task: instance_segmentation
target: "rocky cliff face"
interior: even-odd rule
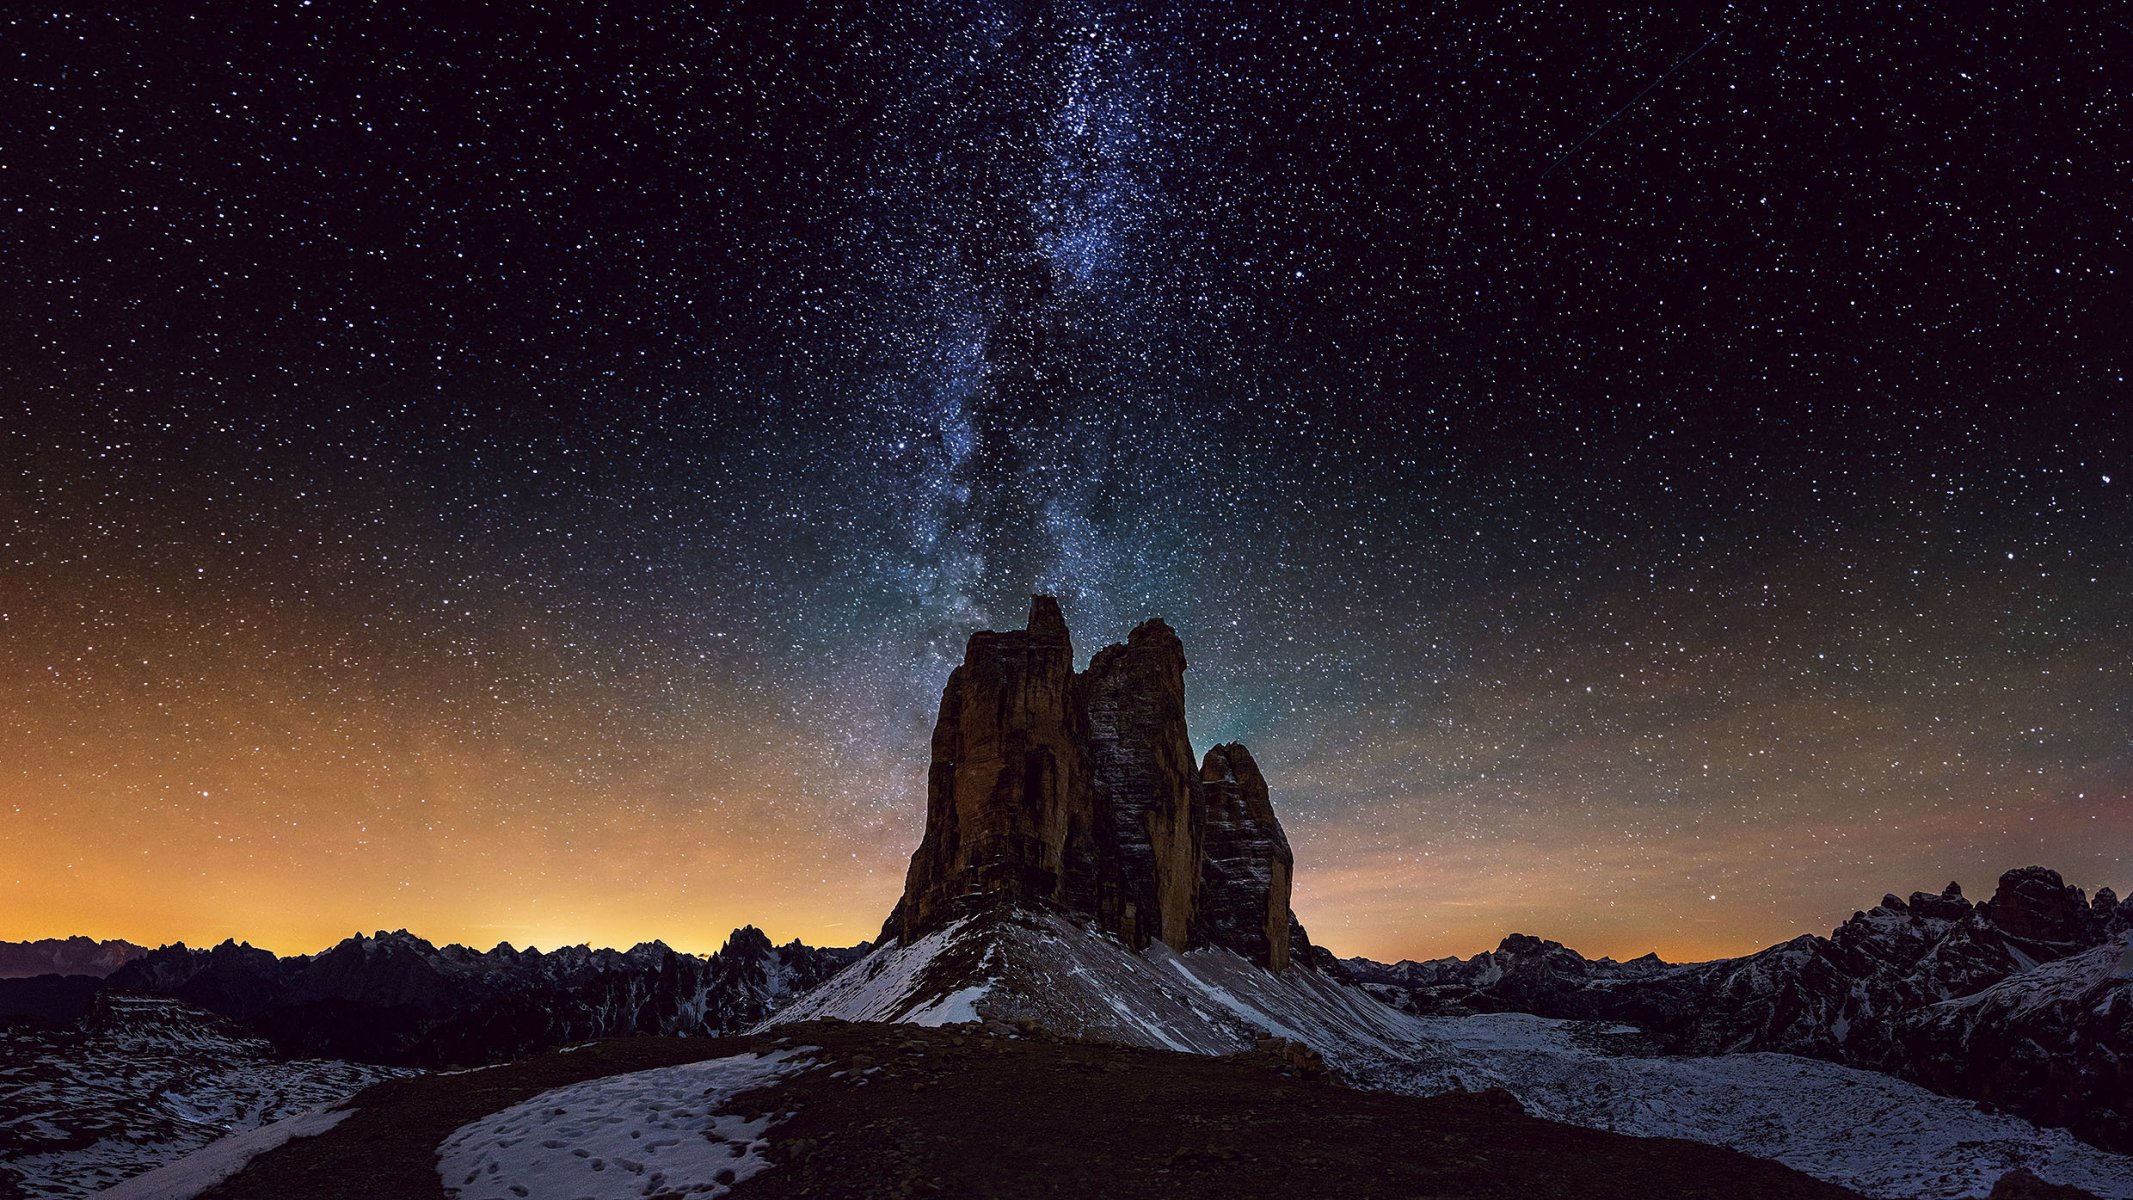
[[[1074,673],[1072,641],[1055,599],[1037,596],[1025,630],[975,633],[944,691],[932,745],[926,830],[907,874],[906,888],[882,935],[907,945],[976,906],[1000,902],[1050,905],[1087,916],[1137,949],[1158,940],[1175,949],[1221,944],[1277,970],[1294,961],[1302,933],[1288,908],[1293,857],[1272,809],[1264,778],[1242,745],[1221,746],[1196,768],[1184,716],[1186,657],[1177,633],[1159,619],[1142,623],[1125,642],[1097,651],[1085,672]]]
[[[925,835],[908,868],[905,892],[883,933],[909,941],[968,896],[999,893],[1018,898],[1065,903],[1070,895],[1083,907],[1096,892],[1096,835],[1089,780],[1086,715],[1076,703],[1072,642],[1055,600],[1040,596],[1023,631],[975,633],[944,691],[932,740]]]
[[[1237,742],[1210,748],[1200,772],[1208,812],[1201,886],[1207,904],[1202,913],[1202,932],[1208,941],[1229,946],[1277,970],[1291,959],[1289,898],[1294,859],[1271,805],[1267,783],[1246,747]]]
[[[1200,861],[1206,815],[1184,716],[1184,650],[1176,633],[1159,619],[1135,627],[1126,644],[1100,650],[1077,682],[1078,699],[1087,715],[1090,785],[1101,827],[1097,911],[1104,923],[1138,946],[1154,938],[1179,949],[1188,945],[1201,885]]]

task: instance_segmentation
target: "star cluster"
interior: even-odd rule
[[[2041,861],[2088,885],[2133,883],[2129,225],[2123,29],[2010,10],[1955,24],[1943,10],[1324,5],[1278,16],[1203,4],[637,5],[548,12],[302,3],[35,11],[0,17],[10,122],[0,143],[0,823],[0,936],[246,937],[288,951],[381,925],[470,941],[714,944],[741,921],[826,943],[870,937],[917,838],[931,710],[970,630],[1016,624],[1032,590],[1059,594],[1083,654],[1157,614],[1184,634],[1194,737],[1252,743],[1299,851],[1297,908],[1320,942],[1381,958],[1475,951],[1515,928],[1607,953],[1720,954],[1825,926],[1873,898]]]

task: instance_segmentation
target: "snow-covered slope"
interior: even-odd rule
[[[222,1137],[193,1152],[95,1194],[97,1200],[192,1200],[239,1173],[256,1157],[298,1138],[313,1137],[330,1131],[352,1114],[349,1108],[315,1110]]]
[[[1413,1019],[1414,1040],[1408,1064],[1375,1081],[1386,1089],[1418,1094],[1499,1086],[1511,1091],[1535,1116],[1636,1135],[1675,1137],[1740,1149],[1878,1198],[1982,1197],[2010,1170],[2023,1166],[2049,1182],[2076,1186],[2112,1200],[2133,1197],[2133,1159],[2094,1148],[2062,1130],[2048,1129],[1882,1074],[1797,1056],[1762,1052],[1709,1056],[1656,1055],[1640,1052],[1648,1042],[1629,1028],[1505,1013]]]
[[[63,1030],[0,1026],[0,1179],[35,1197],[81,1197],[197,1149],[217,1139],[343,1100],[379,1079],[406,1072],[331,1060],[283,1061],[266,1042],[247,1035],[228,1021],[169,998],[106,994],[78,1028]]]
[[[1141,954],[1074,917],[1054,911],[1012,906],[957,920],[905,947],[892,940],[768,1020],[765,1027],[818,1018],[936,1025],[957,1020],[1030,1021],[1067,1036],[1208,1054],[1239,1052],[1266,1034],[1303,1042],[1359,1086],[1416,1094],[1501,1086],[1539,1116],[1637,1135],[1677,1137],[1737,1148],[1878,1197],[1980,1197],[2017,1165],[2105,1197],[2133,1197],[2133,1160],[2096,1149],[2072,1137],[1883,1075],[1775,1052],[1688,1057],[1652,1053],[1652,1040],[1629,1026],[1505,1013],[1432,1018],[1397,1012],[1357,987],[1306,967],[1270,972],[1225,949],[1202,949],[1180,955],[1157,942]]]
[[[1940,1091],[2009,1109],[2119,1152],[2133,1152],[2133,1004],[2111,1007],[2108,976],[2133,923],[2133,911],[2106,887],[2091,899],[2044,867],[2025,867],[2002,874],[1992,899],[1973,906],[1953,883],[1939,894],[1889,895],[1823,937],[1802,936],[1743,957],[1674,965],[1649,956],[1625,963],[1588,959],[1555,942],[1514,933],[1495,950],[1469,958],[1381,964],[1355,959],[1344,964],[1374,995],[1418,1016],[1506,1010],[1550,1017],[1631,1022],[1670,1051],[1711,1054],[1758,1050],[1799,1054],[1901,1076]]]
[[[1306,968],[1268,971],[1230,950],[1212,947],[1179,954],[1157,941],[1140,954],[1072,914],[1012,906],[955,921],[905,947],[891,940],[822,986],[779,1011],[764,1027],[820,1018],[893,1021],[930,1025],[970,1020],[1031,1021],[1066,1036],[1206,1054],[1242,1052],[1267,1033],[1306,1043],[1337,1064],[1360,1067],[1399,1053],[1409,1034],[1407,1019],[1353,987]]]

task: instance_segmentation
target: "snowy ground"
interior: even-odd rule
[[[1734,1147],[1879,1198],[1941,1198],[1985,1196],[1999,1177],[2021,1165],[2049,1181],[2081,1187],[2111,1200],[2133,1197],[2133,1159],[2100,1151],[2059,1130],[2045,1130],[2012,1116],[1987,1114],[1968,1102],[1946,1097],[1891,1077],[1790,1055],[1759,1053],[1701,1057],[1651,1056],[1611,1053],[1608,1036],[1592,1026],[1513,1013],[1452,1018],[1416,1018],[1417,1052],[1408,1069],[1382,1081],[1393,1090],[1420,1093],[1501,1086],[1518,1096],[1531,1113],[1570,1123],[1644,1136],[1674,1137]]]
[[[461,1128],[439,1147],[438,1175],[455,1200],[575,1200],[582,1197],[716,1197],[767,1166],[764,1136],[774,1119],[720,1112],[737,1095],[803,1070],[811,1048],[797,1048],[764,1055],[744,1055],[600,1078],[550,1091]]]
[[[1059,913],[1021,913],[1011,920],[980,917],[951,925],[906,948],[891,941],[771,1019],[771,1025],[818,1017],[934,1024],[953,1019],[1029,1019],[1074,1036],[1199,1053],[1233,1053],[1262,1031],[1307,1044],[1362,1086],[1414,1094],[1502,1086],[1534,1113],[1564,1122],[1636,1135],[1676,1137],[1740,1149],[1876,1197],[1927,1200],[1984,1196],[2014,1166],[2113,1200],[2133,1200],[2133,1159],[2096,1150],[2072,1137],[1886,1076],[1790,1055],[1654,1056],[1632,1029],[1511,1014],[1424,1019],[1393,1011],[1361,991],[1305,970],[1271,973],[1219,948],[1178,954],[1157,943],[1141,954]]]
[[[250,1037],[226,1020],[166,997],[112,996],[79,1030],[0,1025],[0,1195],[11,1182],[23,1195],[44,1200],[75,1200],[189,1154],[224,1137],[338,1103],[380,1079],[410,1072],[331,1060],[284,1061],[263,1041]]]
[[[349,1109],[335,1111],[319,1110],[221,1138],[180,1159],[124,1181],[95,1195],[97,1200],[191,1200],[242,1170],[252,1159],[295,1138],[316,1136],[332,1129],[351,1114]]]

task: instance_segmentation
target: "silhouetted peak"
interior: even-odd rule
[[[731,933],[719,952],[721,956],[732,956],[738,954],[753,958],[767,957],[772,951],[772,944],[766,933],[751,924],[736,929]]]
[[[2020,938],[2053,942],[2078,941],[2084,928],[2088,905],[2081,889],[2066,885],[2058,872],[2038,865],[2006,871],[2000,878],[1992,899],[1984,906],[1992,922],[2007,933]]]
[[[1026,624],[1026,631],[1036,636],[1065,638],[1069,636],[1067,626],[1057,599],[1049,595],[1038,594],[1033,596],[1029,615]]]

